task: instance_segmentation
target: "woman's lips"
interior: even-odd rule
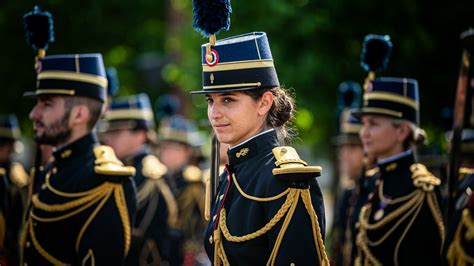
[[[218,125],[214,125],[215,130],[222,130],[231,125],[229,124],[216,124]]]

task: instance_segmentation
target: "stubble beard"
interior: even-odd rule
[[[55,147],[64,143],[69,139],[72,133],[71,129],[68,127],[69,121],[69,112],[66,112],[62,117],[53,123],[49,126],[45,126],[43,134],[39,135],[35,132],[35,138],[34,136],[35,141],[39,144],[47,144]]]

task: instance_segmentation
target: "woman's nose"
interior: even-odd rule
[[[215,119],[217,119],[223,116],[222,115],[221,109],[217,104],[213,104],[208,107],[208,115],[210,120]]]

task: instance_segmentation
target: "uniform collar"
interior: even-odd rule
[[[384,173],[392,172],[396,170],[408,168],[407,169],[415,162],[414,157],[413,151],[410,149],[408,150],[403,152],[382,160],[378,160],[377,164],[381,172]]]
[[[53,152],[53,157],[57,163],[65,162],[91,151],[99,142],[95,133],[89,133],[77,140],[58,149]]]
[[[276,133],[274,129],[272,129],[256,135],[240,144],[233,147],[229,149],[227,153],[229,160],[229,164],[233,166],[249,160],[254,157],[261,152],[273,149],[274,147],[278,146],[278,142]]]

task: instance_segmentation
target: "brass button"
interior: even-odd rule
[[[57,169],[55,166],[52,170],[52,173],[55,174],[57,173]]]
[[[46,182],[45,184],[44,182],[41,186],[41,189],[44,190],[47,188]]]
[[[295,266],[295,263],[290,263],[290,266]]]
[[[214,215],[212,219],[214,223],[215,219],[216,221],[217,216],[218,215]]]
[[[26,243],[26,247],[29,248],[31,244],[30,243],[28,240]]]
[[[27,263],[26,262],[22,265],[27,266]]]
[[[213,244],[213,238],[212,234],[209,238],[209,243],[212,244]]]

